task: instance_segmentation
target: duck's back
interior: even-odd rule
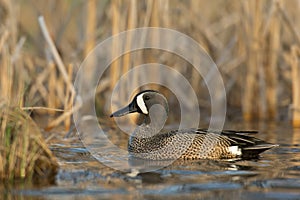
[[[247,159],[250,158],[257,158],[260,153],[277,145],[265,142],[249,135],[257,132],[252,131],[235,131],[227,130],[220,133],[213,131],[209,131],[206,129],[190,129],[188,130],[176,130],[165,133],[159,133],[150,137],[142,137],[144,134],[132,136],[129,142],[128,147],[129,152],[134,156],[146,159],[158,160],[167,159],[220,159],[243,158]]]

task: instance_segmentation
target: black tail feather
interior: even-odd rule
[[[243,148],[242,149],[242,158],[247,159],[258,158],[260,153],[264,152],[265,151],[274,147],[278,146],[277,144],[263,143],[265,144],[260,144],[256,145]]]

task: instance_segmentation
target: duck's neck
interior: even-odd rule
[[[139,126],[138,126],[134,132],[133,136],[135,137],[144,138],[148,138],[153,136],[160,132],[163,128],[166,121],[168,115],[165,109],[162,109],[161,106],[155,107],[157,106],[152,106],[150,111],[148,115],[145,115],[144,122]]]

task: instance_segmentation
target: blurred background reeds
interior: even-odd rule
[[[296,0],[255,0],[251,1],[229,0],[213,0],[209,1],[201,0],[172,1],[168,0],[118,0],[106,1],[86,0],[46,1],[24,0],[0,0],[0,89],[1,111],[2,115],[7,115],[6,108],[19,108],[22,116],[24,112],[32,117],[37,124],[47,124],[42,127],[50,129],[63,124],[66,130],[70,129],[74,93],[73,82],[80,64],[89,53],[98,43],[113,35],[129,29],[140,27],[163,27],[177,30],[193,38],[204,48],[216,63],[222,75],[227,95],[227,116],[229,120],[238,120],[253,121],[261,120],[284,121],[296,127],[300,125],[300,2]],[[198,75],[190,64],[178,57],[158,50],[140,50],[122,56],[113,62],[97,89],[98,94],[96,100],[99,116],[108,116],[109,112],[116,107],[107,104],[108,97],[120,77],[134,67],[143,63],[160,62],[177,70],[187,78],[196,92],[201,109],[210,111],[210,99],[202,77]],[[2,139],[6,129],[3,125],[9,115],[0,117],[2,125],[1,133]],[[152,89],[160,89],[168,95],[167,89],[157,85],[151,85]],[[123,95],[133,93],[124,84],[122,91]],[[118,52],[118,42],[114,41],[112,54]],[[160,72],[152,71],[147,76],[155,76]],[[134,85],[138,77],[133,77],[130,81]],[[40,116],[46,116],[46,122],[41,122]],[[128,44],[135,38],[128,38]],[[159,42],[159,38],[154,38],[155,42]],[[126,105],[125,100],[119,104]],[[171,106],[174,101],[170,99]],[[97,62],[93,59],[89,62]]]

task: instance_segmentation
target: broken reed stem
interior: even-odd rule
[[[34,107],[23,107],[20,109],[25,110],[45,110],[50,111],[61,112],[65,112],[66,110],[54,108],[44,107],[36,106]]]
[[[291,48],[291,62],[290,60],[292,71],[292,86],[293,98],[293,126],[296,127],[300,127],[300,58],[300,48],[296,45]]]
[[[73,93],[75,93],[75,90],[70,80],[66,71],[66,69],[58,52],[52,39],[51,38],[44,20],[44,18],[43,16],[39,16],[38,19],[38,21],[44,37],[46,41],[49,46],[51,52],[58,67],[59,71],[60,71],[65,82],[68,88],[69,86],[70,90]]]

